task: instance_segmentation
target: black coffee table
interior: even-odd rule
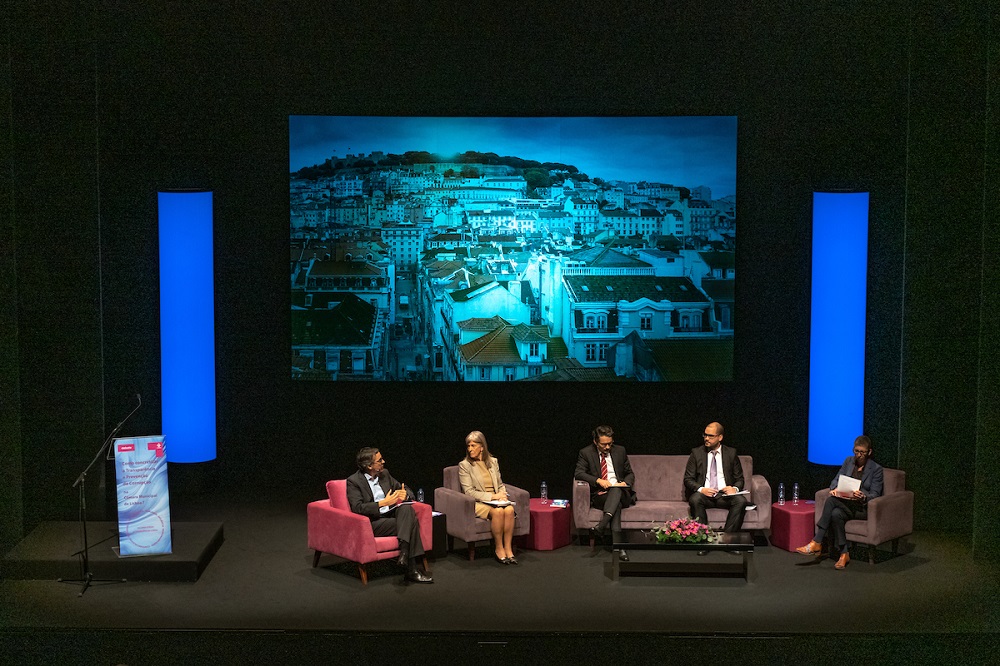
[[[630,530],[623,533],[624,541],[616,541],[612,547],[612,579],[616,580],[621,576],[635,575],[658,576],[693,576],[740,577],[749,582],[757,576],[753,563],[754,541],[749,532],[721,533],[718,541],[707,543],[695,543],[657,542],[652,530]],[[619,554],[622,549],[627,550],[630,558],[628,562],[620,561]],[[698,555],[702,551],[707,551],[706,555]]]

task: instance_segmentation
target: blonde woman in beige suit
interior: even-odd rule
[[[512,549],[512,542],[515,520],[514,506],[495,506],[484,503],[490,501],[507,501],[508,497],[500,473],[497,459],[489,454],[485,435],[479,431],[472,431],[465,437],[467,456],[459,464],[459,479],[463,492],[477,501],[475,507],[477,517],[490,521],[495,547],[495,556],[498,562],[507,565],[518,564]]]

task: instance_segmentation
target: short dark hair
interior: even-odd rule
[[[599,440],[600,437],[613,437],[614,433],[613,429],[609,426],[605,425],[600,425],[593,430],[593,439],[595,442]]]
[[[361,471],[365,471],[371,467],[373,463],[376,454],[379,453],[379,449],[374,447],[364,447],[357,453],[356,460],[357,465]]]
[[[868,436],[862,435],[856,438],[854,442],[854,446],[863,445],[867,450],[871,451],[873,447],[871,439]]]

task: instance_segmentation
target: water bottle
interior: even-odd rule
[[[423,503],[425,498],[424,490],[423,488],[419,488],[417,494],[417,500],[418,502]]]
[[[799,484],[794,482],[793,487],[793,505],[797,505],[799,498]]]
[[[543,481],[540,488],[540,497],[543,504],[548,504],[548,489],[547,482]]]
[[[785,488],[783,483],[779,481],[778,488],[778,505],[784,505],[785,501]]]

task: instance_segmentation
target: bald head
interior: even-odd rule
[[[713,422],[706,426],[703,433],[703,441],[707,449],[712,450],[716,449],[721,443],[723,438],[724,432],[723,426],[717,422]]]

